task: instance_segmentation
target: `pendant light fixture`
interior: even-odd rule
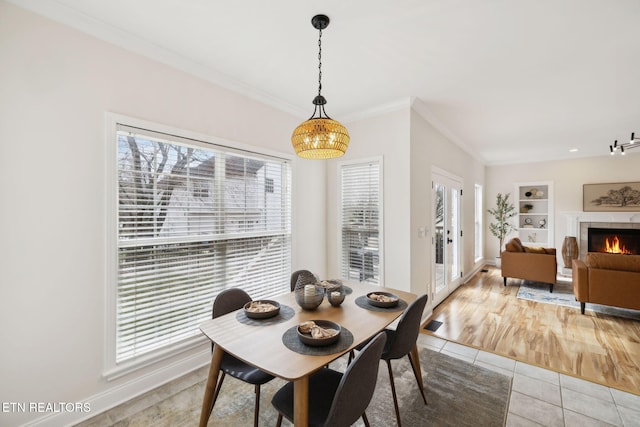
[[[346,152],[350,139],[347,129],[340,122],[330,119],[323,108],[327,101],[321,94],[322,85],[321,81],[322,75],[322,47],[321,42],[322,32],[329,24],[329,18],[325,15],[315,15],[311,21],[313,27],[320,31],[318,43],[319,49],[318,57],[319,63],[318,94],[312,102],[315,106],[313,114],[309,119],[301,124],[294,130],[291,138],[293,146],[298,156],[311,159],[326,159],[340,157]]]

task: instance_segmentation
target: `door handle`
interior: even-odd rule
[[[447,243],[451,243],[454,241],[452,239],[448,238],[447,239]]]

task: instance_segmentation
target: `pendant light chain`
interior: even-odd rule
[[[318,65],[319,72],[319,76],[318,80],[319,84],[318,94],[320,97],[321,93],[322,85],[321,81],[322,75],[322,68],[321,70],[322,64],[321,56],[322,54],[322,46],[321,42],[322,34],[322,29],[320,29],[319,32],[319,38],[318,42],[319,50],[318,56],[319,66]]]

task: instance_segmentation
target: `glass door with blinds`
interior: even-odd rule
[[[453,176],[434,172],[432,176],[434,217],[432,245],[433,249],[432,269],[434,304],[438,304],[453,292],[462,281],[461,258],[461,243],[462,238],[461,221],[461,206],[462,184],[460,180]]]
[[[340,254],[339,265],[342,278],[381,285],[383,281],[381,253],[382,243],[382,223],[381,219],[382,205],[382,159],[377,158],[366,160],[339,163],[340,223],[340,231],[339,236]]]

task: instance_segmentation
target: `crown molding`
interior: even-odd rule
[[[409,96],[374,107],[345,115],[341,117],[341,121],[345,123],[353,122],[378,116],[404,109],[407,109],[411,107],[412,100]]]
[[[459,137],[445,126],[433,113],[421,99],[417,98],[413,98],[412,109],[417,113],[437,130],[448,139],[464,151],[484,164],[488,163],[484,157],[474,150]]]

